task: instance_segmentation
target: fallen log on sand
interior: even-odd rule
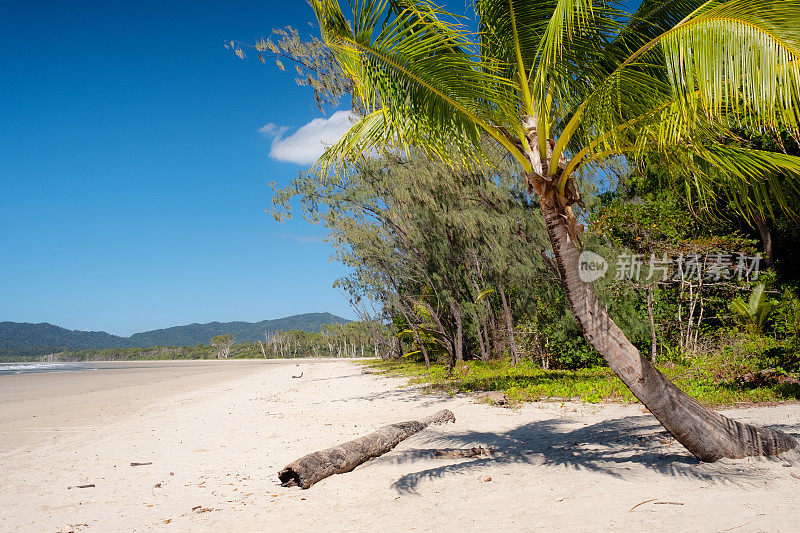
[[[317,482],[334,474],[349,472],[359,465],[371,459],[382,455],[391,450],[399,443],[431,424],[441,424],[449,421],[456,422],[452,412],[446,409],[424,419],[387,425],[370,434],[327,449],[309,454],[291,463],[281,470],[278,475],[283,486],[298,486],[305,490]]]

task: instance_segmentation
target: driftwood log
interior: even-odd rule
[[[291,463],[281,470],[278,475],[283,486],[298,486],[303,489],[307,489],[317,482],[332,475],[349,472],[359,465],[371,459],[382,455],[391,450],[399,443],[430,425],[456,421],[453,413],[445,409],[423,419],[387,425],[370,434],[330,448],[307,455]]]

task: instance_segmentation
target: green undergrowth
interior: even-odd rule
[[[506,361],[469,361],[460,365],[451,375],[443,365],[434,365],[427,370],[423,363],[370,360],[357,363],[368,367],[376,374],[408,378],[409,384],[423,385],[431,392],[445,392],[451,394],[490,391],[503,391],[513,405],[529,401],[548,401],[579,400],[590,403],[609,402],[633,403],[638,401],[608,367],[597,367],[572,370],[545,370],[529,361],[524,361],[515,366]],[[800,400],[800,384],[786,382],[755,386],[751,386],[715,378],[714,373],[694,365],[680,365],[669,363],[658,367],[662,372],[690,395],[707,405],[717,406],[786,401]]]

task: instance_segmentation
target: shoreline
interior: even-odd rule
[[[105,362],[98,367],[75,371],[36,372],[0,375],[0,428],[4,436],[0,441],[0,454],[22,447],[30,447],[41,443],[42,439],[54,440],[70,428],[88,427],[124,420],[146,410],[150,404],[178,394],[230,379],[236,379],[258,370],[259,365],[279,365],[288,363],[270,363],[266,360],[229,360],[227,365],[220,360],[166,361]]]
[[[686,530],[793,530],[800,505],[795,496],[800,484],[798,454],[700,464],[666,435],[656,421],[634,404],[529,403],[512,410],[476,403],[469,396],[424,395],[401,379],[364,374],[352,361],[314,359],[225,365],[229,372],[215,372],[204,365],[187,376],[175,375],[167,368],[155,382],[147,368],[107,371],[100,391],[50,397],[54,405],[71,404],[53,414],[51,434],[31,434],[21,420],[0,423],[3,438],[27,440],[27,444],[0,453],[5,490],[0,491],[0,523],[10,531],[58,531],[70,524],[76,531],[168,531],[371,530],[377,525],[389,530],[538,529],[557,531],[622,529],[663,531]],[[304,455],[369,433],[383,425],[423,417],[444,408],[454,411],[457,423],[430,427],[400,443],[395,449],[344,474],[326,478],[307,490],[281,487],[276,474],[282,467]],[[800,436],[800,405],[729,409],[725,411],[741,421],[777,427]],[[466,450],[476,445],[496,450],[491,458],[436,459],[434,450]],[[6,403],[0,411],[10,417],[32,399]],[[99,393],[106,396],[105,408],[92,414]],[[60,375],[95,377],[95,371]],[[148,383],[131,382],[134,373]]]
[[[325,361],[329,360],[352,361],[376,359],[373,357],[343,357],[339,358],[335,357],[308,357],[286,358],[248,358],[231,357],[227,358],[205,358],[183,359],[128,359],[106,360],[70,360],[48,361],[24,361],[0,362],[0,365],[33,364],[68,363],[96,363],[111,364],[134,363],[161,362],[167,363],[174,362],[176,363],[181,362],[230,361],[310,361],[321,360]]]

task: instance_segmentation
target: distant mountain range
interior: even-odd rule
[[[5,353],[14,352],[41,353],[74,350],[112,348],[164,346],[193,346],[199,344],[207,344],[211,337],[222,334],[233,334],[237,342],[254,342],[275,331],[301,330],[311,332],[320,332],[324,325],[334,323],[346,323],[351,321],[329,313],[308,313],[252,323],[248,322],[214,322],[202,324],[192,324],[136,333],[127,338],[103,332],[70,330],[47,323],[32,323],[0,322],[0,350]]]

